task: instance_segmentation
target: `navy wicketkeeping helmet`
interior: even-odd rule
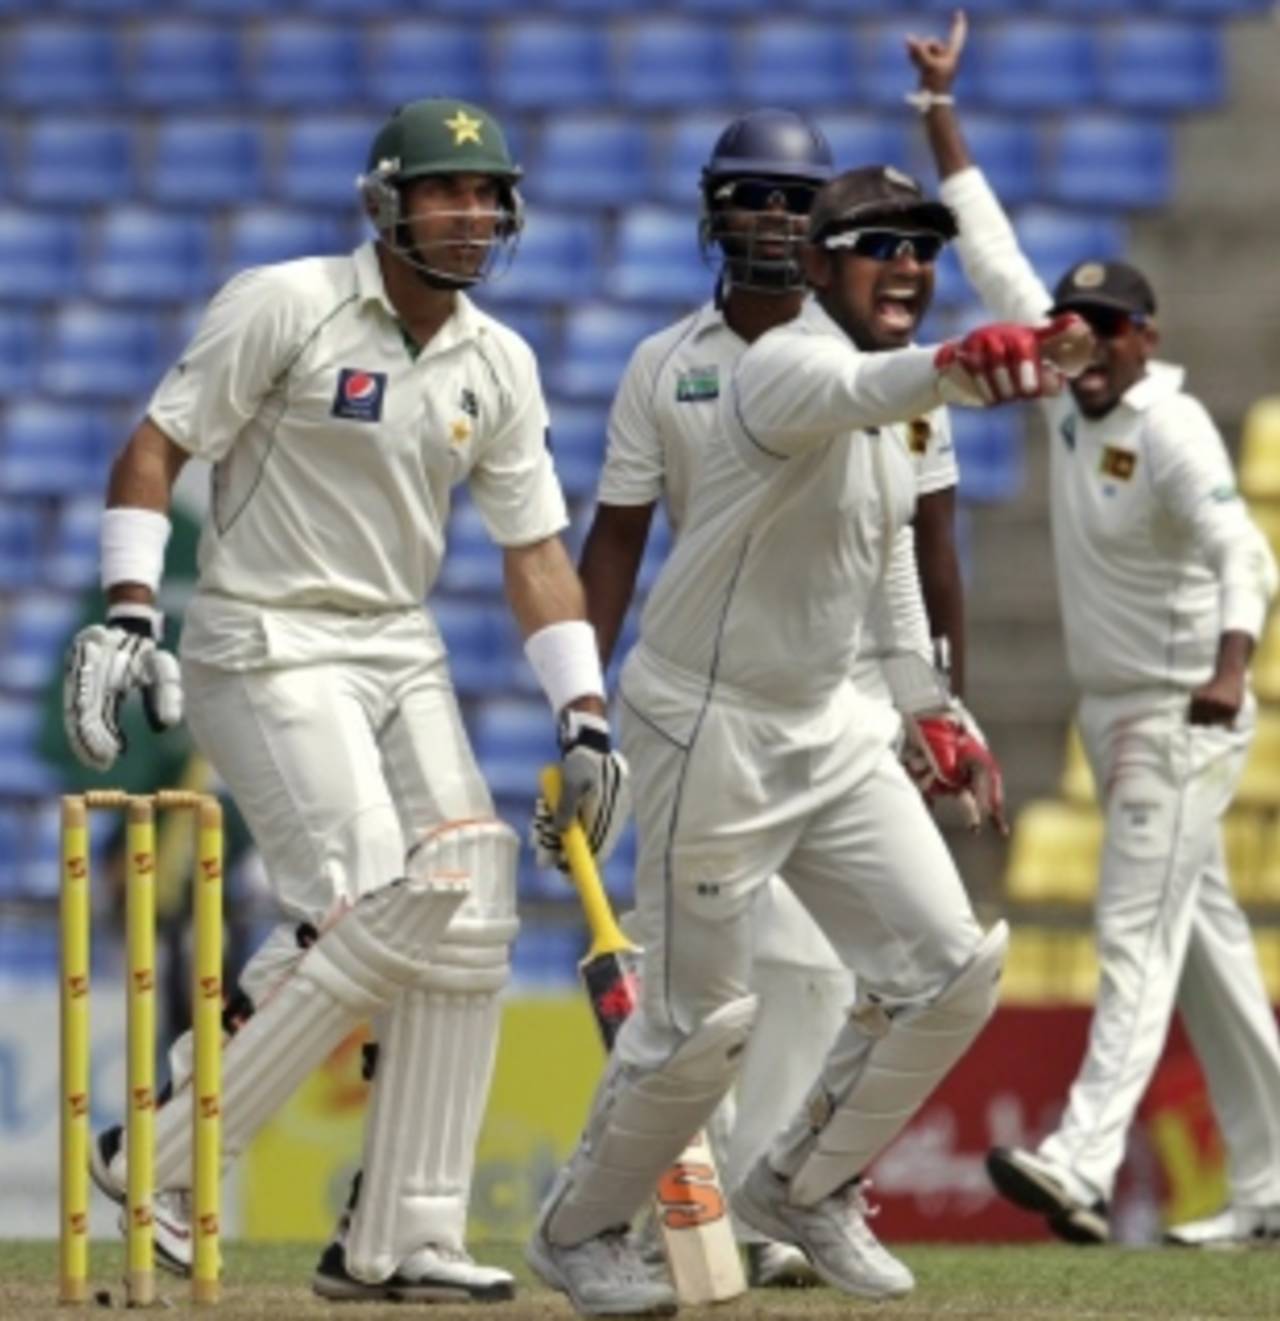
[[[810,206],[819,188],[835,174],[830,147],[820,130],[797,112],[771,108],[752,111],[732,121],[719,136],[701,175],[701,210],[699,234],[704,251],[715,243],[724,255],[723,279],[732,286],[782,294],[804,287],[798,256]]]

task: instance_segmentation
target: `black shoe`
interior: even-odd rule
[[[334,1301],[479,1302],[507,1301],[515,1296],[515,1280],[507,1271],[475,1264],[465,1252],[428,1245],[412,1253],[392,1276],[378,1283],[366,1283],[355,1278],[346,1270],[344,1245],[336,1239],[327,1245],[312,1276],[312,1289],[318,1296]]]
[[[1044,1216],[1050,1230],[1065,1241],[1086,1246],[1109,1242],[1108,1206],[1102,1198],[1086,1202],[1069,1190],[1067,1180],[1059,1175],[1058,1168],[1037,1155],[1017,1148],[995,1147],[987,1154],[986,1167],[993,1184],[1001,1195],[1021,1208]]]

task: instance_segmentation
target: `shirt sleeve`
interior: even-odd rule
[[[915,655],[931,665],[932,650],[914,546],[914,534],[910,525],[904,525],[895,535],[881,583],[871,603],[865,628],[862,651],[879,657],[907,653]]]
[[[959,483],[959,473],[948,408],[939,408],[923,419],[931,429],[917,469],[917,495],[921,496],[956,487]]]
[[[1044,317],[1054,301],[1019,246],[1012,225],[981,171],[975,166],[945,178],[939,187],[940,198],[955,211],[960,229],[955,245],[965,274],[988,309],[1000,319],[1035,323]]]
[[[272,267],[251,269],[234,277],[212,298],[188,347],[158,385],[148,407],[148,416],[174,443],[196,457],[214,462],[224,457],[290,362],[295,338],[296,305]]]
[[[654,503],[662,498],[665,478],[664,452],[654,408],[654,367],[643,343],[633,354],[619,388],[609,415],[606,456],[598,487],[598,502],[612,505],[637,506]]]
[[[1151,467],[1151,479],[1156,496],[1173,519],[1187,531],[1219,579],[1220,631],[1241,631],[1257,639],[1261,634],[1267,607],[1277,588],[1277,567],[1265,537],[1250,518],[1237,490],[1230,461],[1218,430],[1199,401],[1181,393],[1153,408],[1144,432],[1144,444]]]
[[[766,469],[848,431],[888,424],[931,411],[941,403],[933,348],[910,348],[864,355],[832,335],[791,332],[784,328],[761,337],[740,359],[720,402],[720,421],[746,463]]]
[[[484,447],[469,475],[469,490],[492,538],[500,546],[526,546],[561,532],[568,524],[566,505],[548,446],[549,416],[532,351],[520,340],[507,357],[512,386],[506,396],[506,414]]]

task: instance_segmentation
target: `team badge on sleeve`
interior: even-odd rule
[[[1102,474],[1119,481],[1127,481],[1131,479],[1136,468],[1137,456],[1134,452],[1111,446],[1105,446],[1101,457],[1100,468]]]
[[[341,368],[339,374],[337,387],[331,412],[332,416],[372,422],[380,421],[387,379],[386,373],[370,372],[355,368]]]

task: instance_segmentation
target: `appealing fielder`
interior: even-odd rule
[[[1229,889],[1220,825],[1240,776],[1255,721],[1246,667],[1277,580],[1271,553],[1238,497],[1227,451],[1204,407],[1182,390],[1183,372],[1154,358],[1156,300],[1145,277],[1122,262],[1082,262],[1065,273],[1050,296],[1022,254],[1006,217],[969,155],[952,105],[951,88],[966,34],[959,14],[947,42],[911,39],[908,49],[921,74],[920,104],[946,199],[961,219],[959,250],[966,274],[995,314],[1029,318],[1068,309],[1084,316],[1096,333],[1096,354],[1067,395],[1048,404],[1051,524],[1069,665],[1081,693],[1079,725],[1107,820],[1095,914],[1102,975],[1086,1055],[1057,1127],[1034,1152],[997,1148],[987,1162],[997,1188],[1018,1205],[1045,1215],[1052,1230],[1072,1242],[1103,1242],[1110,1235],[1106,1204],[1124,1154],[1126,1132],[1161,1052],[1175,1003],[1203,1067],[1228,1150],[1231,1205],[1218,1216],[1169,1229],[1166,1238],[1178,1244],[1216,1246],[1280,1237],[1280,1045],[1246,919]]]
[[[498,1004],[515,929],[516,837],[495,815],[463,730],[439,632],[424,604],[441,564],[452,489],[464,481],[503,555],[507,596],[562,728],[564,817],[579,811],[596,851],[607,855],[626,809],[625,765],[610,751],[599,663],[578,580],[559,539],[566,511],[546,445],[547,415],[534,358],[522,339],[475,308],[462,291],[480,281],[520,231],[519,176],[498,125],[483,109],[448,99],[406,104],[376,134],[360,189],[377,238],[346,256],[307,259],[243,272],[219,293],[112,469],[102,539],[108,619],[79,633],[67,662],[66,715],[71,742],[85,762],[105,770],[120,750],[116,711],[129,690],[140,687],[159,726],[187,716],[196,739],[234,795],[261,851],[284,918],[243,971],[241,986],[252,1012],[225,1051],[223,1134],[228,1161],[352,1026],[373,1019],[378,1046],[360,1175],[349,1207],[312,1280],[317,1293],[334,1299],[505,1299],[514,1291],[510,1273],[473,1263],[463,1241],[474,1150],[495,1056]],[[166,537],[169,488],[191,454],[213,462],[213,504],[202,534],[199,583],[184,622],[181,666],[161,648],[161,621],[153,605]],[[186,1106],[167,1105],[157,1115],[157,1214],[173,1267],[185,1266],[181,1200],[191,1169]],[[93,1174],[106,1193],[122,1196],[127,1154],[113,1129],[97,1141]],[[173,1080],[184,1084],[180,1049]]]
[[[694,472],[682,532],[648,602],[620,682],[623,739],[638,783],[637,903],[646,944],[641,1003],[619,1036],[577,1149],[552,1185],[527,1251],[534,1270],[585,1314],[668,1313],[676,1306],[672,1290],[649,1274],[626,1230],[662,1171],[729,1089],[756,1013],[749,984],[755,893],[774,873],[782,873],[858,982],[859,994],[802,1106],[738,1187],[734,1210],[761,1234],[802,1247],[823,1279],[850,1293],[882,1298],[907,1292],[914,1280],[874,1239],[861,1213],[860,1176],[967,1047],[993,1010],[1008,932],[1002,924],[984,936],[934,822],[895,754],[900,723],[887,705],[858,695],[849,678],[861,625],[886,568],[890,548],[914,507],[915,477],[894,423],[926,414],[949,400],[1034,396],[1044,388],[1041,335],[1023,326],[983,327],[957,344],[864,354],[856,345],[883,292],[885,225],[860,228],[867,201],[891,185],[914,195],[889,227],[898,268],[910,271],[955,233],[952,214],[894,171],[855,171],[828,182],[815,199],[801,260],[816,294],[795,319],[749,346],[727,378]]]
[[[588,609],[607,664],[620,634],[658,501],[677,534],[684,522],[692,468],[717,420],[718,396],[748,344],[799,314],[806,292],[797,254],[814,194],[833,172],[830,148],[815,126],[791,111],[764,109],[744,115],[725,127],[702,173],[700,238],[724,257],[715,299],[639,345],[623,378],[610,416],[608,448],[596,508],[580,562]],[[758,890],[752,910],[753,944],[750,984],[760,1003],[737,1086],[711,1124],[712,1135],[727,1130],[727,1143],[717,1143],[723,1183],[730,1188],[748,1170],[796,1107],[834,1039],[854,994],[848,972],[807,910],[776,876]],[[952,675],[958,684],[963,676],[963,596],[953,535],[956,468],[946,411],[940,408],[907,424],[903,438],[915,469],[917,500],[912,526],[899,531],[887,586],[899,619],[878,608],[869,618],[853,677],[858,690],[892,701],[878,660],[892,653],[911,653],[928,666],[934,650],[953,656]],[[866,349],[902,347],[926,311],[932,272],[927,264],[898,263],[887,246],[875,311],[865,326]],[[810,1283],[813,1270],[798,1248],[765,1240],[740,1223],[752,1285]],[[880,200],[871,199],[859,223],[895,225],[916,201],[912,193],[888,187]]]

